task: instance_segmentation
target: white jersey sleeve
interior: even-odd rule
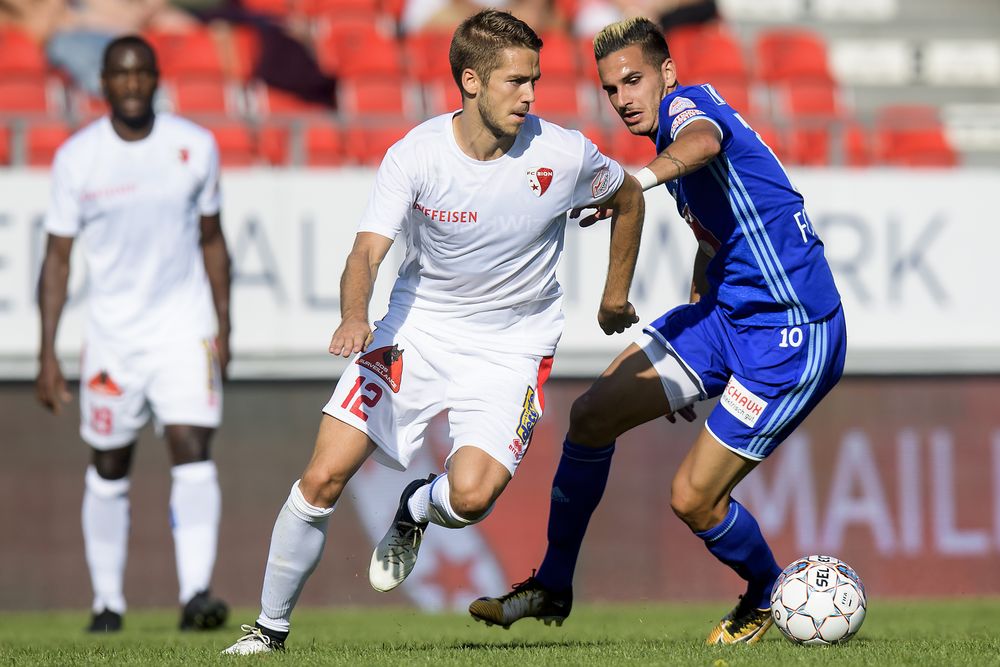
[[[573,192],[572,208],[591,208],[606,200],[621,187],[624,179],[625,172],[619,163],[601,153],[595,145],[587,138],[583,137],[584,146],[580,169]]]
[[[206,160],[206,173],[197,197],[197,206],[201,216],[213,216],[219,213],[221,208],[220,175],[220,161],[217,143],[214,137],[210,137]]]
[[[379,167],[366,209],[362,216],[358,226],[358,232],[374,232],[394,240],[401,230],[415,201],[415,189],[412,175],[403,167],[398,143],[387,152]]]
[[[52,171],[50,202],[45,219],[45,228],[48,233],[58,236],[69,237],[76,237],[80,230],[81,222],[80,195],[78,186],[73,178],[72,161],[66,150],[60,150],[56,154]]]

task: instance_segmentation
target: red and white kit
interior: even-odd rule
[[[128,142],[118,137],[106,116],[78,131],[57,153],[53,168],[52,199],[44,226],[50,234],[80,239],[87,272],[88,323],[81,373],[81,434],[85,442],[98,449],[123,446],[133,439],[152,411],[159,422],[217,427],[221,417],[221,383],[212,341],[216,326],[211,294],[200,246],[200,217],[217,214],[220,209],[218,150],[211,132],[170,114],[158,114],[151,134],[143,140]]]
[[[423,122],[386,153],[358,231],[405,239],[405,253],[386,314],[377,324],[374,342],[351,362],[323,411],[366,432],[379,446],[377,460],[404,469],[422,442],[428,420],[447,406],[454,448],[469,445],[483,449],[513,473],[527,448],[532,428],[542,414],[542,386],[563,327],[562,292],[555,273],[563,248],[566,211],[600,204],[619,188],[625,175],[619,164],[599,152],[583,135],[529,115],[511,149],[497,160],[480,161],[467,156],[455,142],[451,113]]]

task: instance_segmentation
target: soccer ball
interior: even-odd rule
[[[858,632],[865,618],[867,603],[864,585],[854,570],[847,564],[831,556],[814,555],[798,559],[783,570],[775,583],[771,597],[771,609],[774,623],[785,636],[794,643],[809,645],[826,645],[846,642]]]

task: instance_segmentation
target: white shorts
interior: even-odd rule
[[[381,464],[404,471],[423,443],[427,425],[434,416],[447,409],[452,445],[449,457],[461,446],[472,446],[483,450],[513,474],[528,449],[533,428],[542,415],[544,404],[542,388],[551,367],[551,357],[483,352],[448,344],[412,327],[404,327],[400,333],[378,328],[367,352],[358,354],[345,370],[323,412],[366,433],[379,446],[374,456]]]
[[[142,351],[123,353],[94,341],[88,341],[82,356],[80,379],[81,421],[80,434],[84,441],[95,449],[106,450],[124,446],[133,441],[152,413],[158,425],[187,425],[216,428],[221,421],[222,401],[220,369],[213,341],[204,339],[170,341]]]

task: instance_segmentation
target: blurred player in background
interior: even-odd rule
[[[51,203],[45,221],[48,237],[39,290],[42,332],[37,395],[56,414],[69,397],[55,348],[57,326],[66,300],[71,251],[76,237],[82,239],[88,279],[89,316],[80,374],[81,436],[92,449],[92,463],[86,472],[82,519],[87,561],[95,594],[90,631],[119,631],[126,606],[123,589],[129,527],[129,472],[138,432],[152,414],[165,434],[173,466],[170,508],[182,608],[181,629],[203,629],[220,626],[228,614],[226,605],[208,593],[215,560],[221,503],[215,464],[210,459],[210,439],[221,418],[221,384],[228,362],[230,262],[220,222],[219,159],[214,137],[206,130],[170,114],[154,114],[152,103],[159,79],[153,48],[140,37],[128,36],[111,41],[103,55],[102,85],[111,113],[80,130],[59,149],[53,166]]]
[[[368,578],[375,590],[388,591],[401,584],[414,566],[427,523],[458,529],[484,519],[520,464],[544,405],[542,389],[562,327],[562,291],[554,275],[563,246],[566,210],[599,204],[613,211],[610,266],[597,320],[605,333],[621,332],[638,320],[628,298],[645,210],[638,183],[578,132],[563,129],[529,114],[538,78],[541,41],[529,26],[507,13],[486,9],[463,22],[453,36],[449,58],[453,75],[462,92],[462,110],[425,121],[389,150],[383,159],[341,281],[342,321],[332,336],[329,352],[346,357],[356,354],[325,408],[312,458],[279,514],[274,527],[263,586],[261,615],[226,653],[247,654],[283,649],[294,607],[305,582],[321,558],[329,517],[347,482],[369,457],[403,471],[423,443],[429,420],[447,408],[453,447],[442,475],[411,482],[403,492],[396,516],[372,556]],[[377,268],[400,233],[406,249],[386,314],[372,332],[367,313]]]
[[[698,241],[690,303],[673,309],[646,327],[642,339],[626,348],[572,408],[564,453],[553,482],[546,555],[537,573],[502,597],[476,600],[469,612],[479,620],[505,626],[527,616],[561,623],[571,611],[573,573],[587,524],[605,488],[616,437],[662,415],[673,421],[678,413],[691,422],[694,402],[722,396],[672,480],[671,507],[715,556],[749,582],[737,606],[712,630],[707,643],[757,642],[771,625],[769,593],[780,570],[752,515],[730,495],[734,487],[788,436],[841,377],[846,349],[846,330],[838,292],[819,240],[809,221],[803,201],[771,150],[710,85],[681,86],[661,30],[647,19],[633,18],[606,27],[593,41],[602,87],[630,132],[654,140],[659,155],[636,175],[645,190],[664,182]],[[583,225],[607,216],[600,210]]]

